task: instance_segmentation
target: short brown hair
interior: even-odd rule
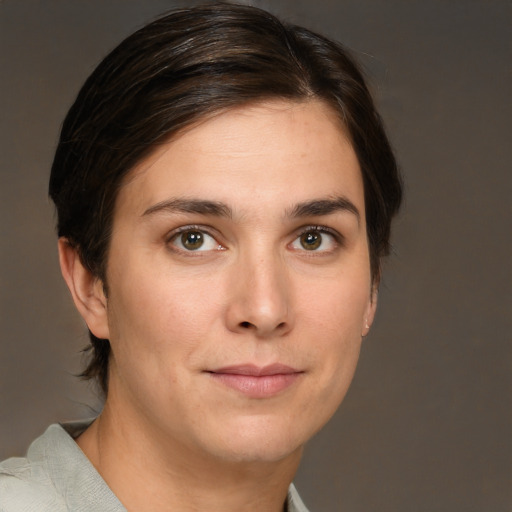
[[[198,120],[236,106],[272,98],[300,101],[315,98],[323,100],[339,115],[351,140],[362,170],[372,278],[379,280],[381,258],[389,252],[391,219],[399,209],[402,191],[397,165],[382,124],[360,70],[344,48],[331,40],[301,27],[282,22],[264,10],[236,4],[218,3],[172,11],[139,30],[125,40],[103,60],[82,87],[64,122],[51,173],[49,193],[57,208],[59,237],[66,237],[79,253],[82,263],[107,286],[105,272],[115,201],[124,176],[159,144]],[[92,357],[82,376],[98,379],[103,393],[107,392],[110,343],[90,333]]]

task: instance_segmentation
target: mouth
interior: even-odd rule
[[[262,367],[250,364],[244,364],[219,368],[208,372],[213,379],[221,384],[239,392],[248,397],[253,398],[269,398],[282,392],[294,384],[305,372],[286,365],[278,364],[274,364]]]

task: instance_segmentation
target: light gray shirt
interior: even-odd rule
[[[86,428],[89,422],[63,424],[55,424],[50,426],[45,433],[34,441],[29,448],[27,458],[12,458],[0,463],[0,512],[126,512],[126,510],[75,442],[73,438]],[[292,483],[289,488],[287,502],[288,512],[308,512]]]

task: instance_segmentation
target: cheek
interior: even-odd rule
[[[303,317],[302,328],[308,332],[308,355],[318,366],[318,378],[322,379],[326,400],[332,393],[334,401],[341,400],[349,385],[356,367],[360,350],[364,320],[370,298],[366,280],[364,277],[356,282],[339,279],[332,281],[330,285],[322,287],[308,302],[309,306],[305,304],[305,313]]]
[[[120,271],[113,288],[117,292],[109,298],[109,325],[113,352],[135,359],[139,357],[138,363],[162,361],[171,352],[180,359],[191,355],[198,346],[198,341],[208,333],[218,315],[219,303],[214,294],[216,287],[210,287],[204,282],[205,288],[209,288],[207,292],[199,293],[197,283],[192,283],[190,279],[181,279],[175,275],[170,276],[163,272],[152,272],[143,275]],[[119,279],[123,274],[129,278]]]
[[[316,324],[320,332],[329,333],[329,338],[351,339],[354,335],[358,340],[361,336],[364,320],[370,301],[370,281],[364,273],[360,279],[346,279],[334,277],[316,287],[309,295],[303,302],[303,308],[312,324]]]

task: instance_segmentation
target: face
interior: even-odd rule
[[[108,407],[131,419],[133,427],[159,434],[175,444],[198,453],[228,460],[279,460],[297,451],[330,418],[344,397],[354,372],[362,338],[372,320],[375,304],[372,297],[362,178],[356,155],[334,114],[321,102],[296,103],[271,102],[229,111],[199,124],[158,149],[132,171],[119,193],[107,266],[108,295],[104,329],[112,345]]]

